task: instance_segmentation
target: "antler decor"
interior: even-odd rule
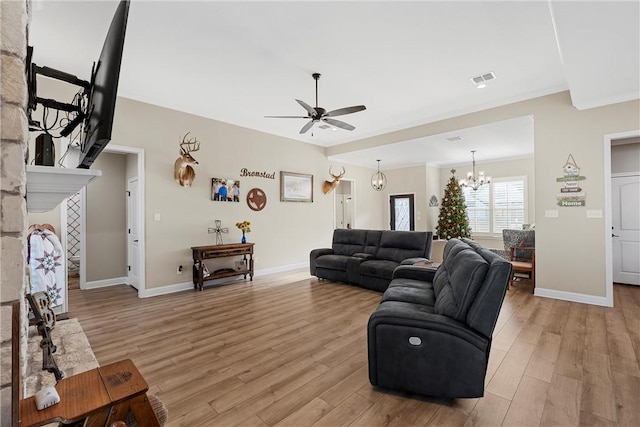
[[[323,184],[322,189],[324,194],[327,194],[334,190],[337,185],[346,172],[344,167],[342,167],[342,173],[337,175],[332,173],[332,170],[330,165],[329,174],[334,178],[333,181],[325,181]]]
[[[192,166],[199,163],[189,153],[197,151],[200,149],[200,142],[195,137],[188,140],[186,139],[190,132],[187,132],[182,139],[182,142],[179,144],[180,148],[180,157],[175,161],[174,168],[174,177],[177,183],[178,183],[182,186],[191,187],[192,184],[195,178],[195,171]]]

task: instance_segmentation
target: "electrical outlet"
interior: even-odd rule
[[[180,265],[177,267],[177,271],[176,271],[178,275],[184,274],[183,273],[183,267],[184,266]]]

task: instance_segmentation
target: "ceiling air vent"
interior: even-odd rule
[[[486,82],[492,80],[496,78],[495,74],[492,72],[491,72],[476,76],[471,78],[472,82],[478,87],[481,88],[485,87]]]
[[[452,136],[454,137],[449,137],[445,139],[450,142],[454,142],[463,140],[463,137],[459,136]]]

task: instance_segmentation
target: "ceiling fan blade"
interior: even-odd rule
[[[347,123],[343,122],[339,120],[328,118],[326,118],[326,117],[322,119],[323,121],[332,125],[339,128],[351,131],[355,129],[355,127]]]
[[[325,117],[332,117],[349,114],[364,110],[367,108],[363,105],[358,105],[360,106],[354,106],[342,108],[330,111],[325,114]]]
[[[308,113],[310,117],[314,117],[316,114],[316,113],[315,109],[303,101],[296,99],[296,100]]]
[[[311,117],[305,116],[263,116],[266,118],[303,118],[308,119]]]
[[[315,120],[310,120],[309,122],[302,127],[299,133],[302,134],[306,133],[313,125],[315,122]]]

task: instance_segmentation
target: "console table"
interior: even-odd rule
[[[203,246],[191,247],[194,261],[193,270],[193,280],[194,288],[202,291],[204,281],[241,275],[246,279],[248,274],[252,282],[254,274],[254,268],[253,253],[254,243],[240,243],[236,244],[230,244]],[[205,274],[205,269],[204,260],[209,259],[228,257],[233,257],[235,256],[242,256],[242,260],[244,265],[242,269],[224,269],[215,271],[209,274]]]

